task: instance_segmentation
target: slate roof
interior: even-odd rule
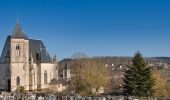
[[[12,38],[19,38],[28,39],[28,38],[24,32],[23,32],[21,27],[19,23],[19,21],[17,21],[14,29],[12,34]]]
[[[29,54],[31,58],[31,54],[33,56],[33,60],[35,63],[36,59],[36,53],[40,53],[41,54],[41,58],[40,58],[42,63],[52,63],[52,59],[49,54],[48,51],[47,51],[45,46],[41,40],[29,39]]]
[[[39,56],[38,60],[43,63],[52,63],[52,59],[49,54],[48,51],[47,51],[45,46],[41,40],[32,39],[28,39],[27,35],[23,32],[22,31],[21,27],[18,20],[17,20],[14,30],[11,36],[11,38],[21,39],[19,38],[29,40],[29,57],[33,57],[33,60],[35,64],[37,61],[37,54],[38,52]]]

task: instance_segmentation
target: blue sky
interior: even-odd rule
[[[144,56],[170,56],[170,5],[170,0],[0,0],[0,52],[2,50],[6,37],[12,33],[18,15],[18,17],[23,30],[29,37],[29,38],[42,39],[48,49],[49,53],[53,56],[55,53],[59,59],[70,57],[73,53],[81,51],[85,53],[90,56],[133,56],[134,53],[139,50],[143,53]]]

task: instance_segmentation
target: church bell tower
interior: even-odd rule
[[[19,87],[22,86],[26,89],[30,88],[29,87],[29,43],[28,38],[24,32],[23,32],[19,23],[19,21],[17,21],[15,27],[11,36],[10,47],[10,54],[11,60],[10,58],[11,63],[10,68],[11,66],[11,90],[14,91]]]

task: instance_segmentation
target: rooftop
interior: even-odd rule
[[[28,39],[27,35],[23,32],[21,27],[19,21],[17,20],[15,27],[11,36],[13,37],[11,38],[19,38]]]

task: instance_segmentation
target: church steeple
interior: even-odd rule
[[[14,29],[12,34],[12,38],[19,38],[28,39],[28,38],[24,32],[23,33],[20,25],[18,20],[18,18]]]

